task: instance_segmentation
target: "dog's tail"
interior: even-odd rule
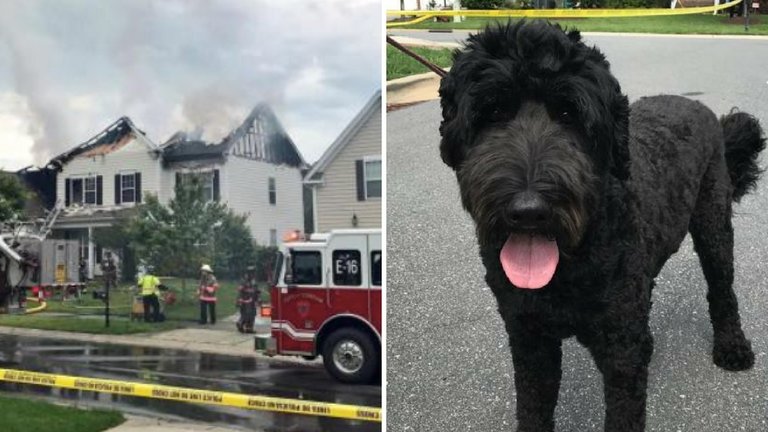
[[[757,156],[766,147],[766,140],[758,120],[751,115],[733,109],[730,113],[719,119],[723,129],[725,144],[725,156],[728,170],[733,187],[733,200],[737,202],[747,193],[756,187],[756,183],[762,173],[757,163]]]

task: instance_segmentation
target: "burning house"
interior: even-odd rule
[[[52,228],[52,237],[79,240],[80,256],[86,260],[88,277],[99,275],[99,267],[104,251],[94,240],[94,230],[111,226],[120,220],[131,216],[149,193],[157,196],[161,203],[166,203],[173,197],[175,184],[192,175],[204,179],[205,199],[224,202],[237,213],[245,214],[254,240],[263,245],[277,245],[278,233],[304,226],[302,194],[302,171],[308,167],[299,151],[268,105],[258,105],[242,123],[218,143],[209,143],[179,131],[161,145],[155,143],[127,117],[122,117],[85,142],[51,159],[44,168],[18,172],[25,182],[36,190],[48,207],[60,206],[59,216]]]

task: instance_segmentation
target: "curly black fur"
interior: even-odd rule
[[[756,162],[757,155],[765,148],[766,141],[762,133],[762,129],[757,119],[749,114],[733,110],[732,112],[720,119],[724,135],[726,160],[731,181],[734,187],[733,198],[737,203],[744,195],[756,187],[756,183],[762,173]]]
[[[518,431],[552,431],[560,379],[561,339],[573,336],[589,349],[604,379],[606,408],[605,431],[644,431],[647,373],[654,344],[648,326],[653,280],[690,231],[707,281],[711,320],[714,329],[713,362],[729,371],[751,368],[755,357],[742,331],[733,283],[733,230],[731,224],[732,203],[753,187],[760,173],[754,160],[765,144],[759,124],[746,114],[731,114],[720,121],[701,103],[675,96],[645,97],[630,106],[601,51],[583,44],[578,33],[536,20],[492,27],[470,38],[465,48],[456,52],[454,65],[440,87],[442,115],[440,152],[445,163],[456,171],[464,207],[474,219],[487,282],[496,297],[507,330],[515,366]],[[498,258],[507,237],[524,233],[556,239],[561,257],[551,281],[541,289],[521,289],[510,283]]]

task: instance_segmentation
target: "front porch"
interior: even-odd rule
[[[111,252],[119,273],[122,268],[121,264],[125,254],[125,250],[113,250],[98,244],[96,235],[97,231],[111,228],[117,223],[135,215],[135,208],[123,208],[112,210],[95,210],[87,212],[88,209],[79,209],[59,216],[52,228],[51,237],[60,239],[79,240],[80,248],[79,258],[84,261],[86,277],[90,280],[102,276],[101,264],[104,259],[106,252]]]

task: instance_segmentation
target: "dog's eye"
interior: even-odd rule
[[[560,121],[567,124],[571,123],[573,121],[573,117],[570,112],[570,111],[566,110],[562,110],[559,114],[558,116]]]
[[[495,109],[490,113],[489,118],[492,122],[495,122],[503,120],[503,112],[499,109]]]

